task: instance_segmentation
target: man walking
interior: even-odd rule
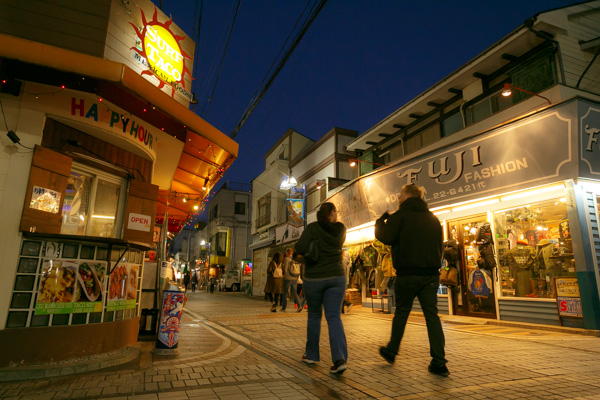
[[[398,351],[415,296],[418,298],[426,320],[432,360],[428,368],[429,372],[443,376],[449,375],[445,357],[445,341],[437,306],[437,293],[439,285],[439,270],[441,266],[443,243],[443,232],[439,221],[429,210],[423,198],[424,193],[423,189],[413,184],[409,184],[402,187],[398,211],[391,215],[386,211],[375,223],[375,237],[383,243],[392,246],[392,262],[397,275],[394,286],[396,297],[396,309],[392,324],[391,338],[387,346],[380,348],[380,354],[388,363],[393,363]]]

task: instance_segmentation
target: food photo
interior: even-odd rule
[[[43,267],[40,282],[37,303],[63,303],[72,302],[75,294],[77,267],[77,263],[68,261],[45,260]]]

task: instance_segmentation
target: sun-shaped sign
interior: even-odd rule
[[[147,21],[144,12],[140,9],[142,16],[143,27],[141,31],[134,24],[130,22],[142,44],[142,49],[135,47],[130,48],[147,60],[150,69],[142,71],[142,75],[146,74],[155,76],[160,80],[159,89],[169,84],[172,88],[172,97],[174,96],[176,85],[181,84],[185,89],[185,82],[183,78],[186,73],[191,77],[190,72],[185,64],[185,58],[192,60],[181,48],[179,44],[186,37],[176,35],[170,31],[170,26],[173,22],[172,18],[163,24],[159,22],[157,16],[157,10],[155,6],[154,14],[151,21]]]

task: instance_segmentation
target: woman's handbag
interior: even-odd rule
[[[440,270],[440,284],[442,284],[448,286],[457,286],[458,284],[458,271],[456,267],[451,267],[445,266],[447,267],[442,267]]]
[[[304,258],[310,263],[316,263],[318,259],[319,254],[318,241],[314,239],[310,242],[308,250],[306,254],[304,254]]]

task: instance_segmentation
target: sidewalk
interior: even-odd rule
[[[330,365],[327,329],[324,321],[321,339],[321,361],[309,367],[299,361],[305,344],[306,312],[292,311],[271,313],[269,302],[237,294],[196,292],[188,295],[188,303],[184,311],[179,346],[181,353],[178,357],[160,357],[151,353],[153,342],[139,342],[139,357],[123,365],[76,374],[0,383],[0,399],[94,399],[98,398],[139,399],[362,399],[370,398],[397,399],[600,399],[600,338],[563,331],[532,329],[519,327],[469,323],[462,318],[444,318],[448,364],[451,374],[447,379],[427,373],[429,359],[426,329],[422,316],[415,314],[411,318],[395,365],[386,364],[377,354],[377,348],[389,339],[392,315],[371,312],[370,308],[353,307],[351,312],[343,317],[349,349],[348,369],[342,376],[332,376],[328,371]]]

